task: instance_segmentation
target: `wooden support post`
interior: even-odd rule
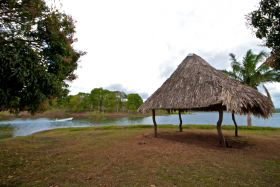
[[[250,113],[247,113],[247,126],[252,126],[252,122],[251,115]]]
[[[237,138],[238,134],[238,127],[235,119],[235,115],[233,111],[232,114],[232,119],[234,123],[235,127],[235,135]]]
[[[154,136],[157,137],[157,125],[155,117],[155,111],[153,108],[152,113],[153,117],[152,117],[154,125]]]
[[[179,131],[182,132],[183,131],[182,127],[182,123],[181,110],[179,110],[179,121],[180,119],[179,127]]]
[[[222,133],[221,124],[222,126],[223,116],[223,111],[221,108],[219,111],[219,120],[217,122],[217,130],[218,134],[219,142],[222,146],[226,146],[226,143],[224,137]]]

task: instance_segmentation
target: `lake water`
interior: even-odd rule
[[[0,126],[9,125],[14,127],[13,136],[24,136],[32,134],[36,132],[57,128],[76,127],[98,126],[101,125],[120,125],[153,124],[151,115],[150,117],[135,117],[131,118],[127,117],[102,120],[93,121],[81,120],[62,121],[58,121],[51,119],[44,118],[34,119],[16,119],[8,121],[0,121]],[[183,124],[210,124],[215,125],[218,119],[218,112],[195,112],[190,114],[182,114]],[[252,119],[252,124],[255,126],[280,127],[280,113],[275,113],[271,118],[267,119],[258,118],[253,116]],[[178,115],[173,114],[171,115],[156,116],[156,120],[158,124],[171,124],[178,125],[179,121]],[[233,125],[231,117],[231,113],[224,113],[224,117],[223,124],[229,125]],[[246,125],[246,116],[235,115],[236,119],[238,125]]]

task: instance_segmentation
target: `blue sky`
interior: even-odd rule
[[[213,0],[209,1],[199,0],[120,0],[116,1],[112,0],[89,0],[77,1],[61,0],[63,10],[75,18],[78,42],[74,45],[77,49],[86,51],[88,55],[82,56],[76,73],[79,77],[70,84],[71,93],[88,92],[92,89],[98,87],[139,93],[145,98],[152,94],[170,75],[189,53],[195,53],[199,55],[217,69],[230,69],[229,53],[235,53],[240,60],[249,48],[256,52],[263,50],[269,50],[262,46],[262,41],[255,37],[252,30],[246,24],[245,15],[257,8],[258,0]],[[280,83],[266,85],[271,92],[275,106],[280,107]]]

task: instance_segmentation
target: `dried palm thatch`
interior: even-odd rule
[[[244,114],[251,113],[259,117],[267,118],[272,114],[274,107],[270,98],[263,95],[253,88],[243,85],[239,82],[232,79],[221,71],[217,70],[209,65],[204,59],[194,54],[186,57],[171,76],[163,84],[158,90],[141,105],[138,111],[143,112],[150,110],[152,110],[153,116],[154,129],[155,137],[157,137],[157,124],[155,118],[155,109],[175,110],[179,111],[180,124],[179,125],[180,131],[182,131],[182,126],[181,111],[188,110],[196,110],[219,111],[219,118],[217,122],[217,130],[220,144],[224,146],[228,146],[227,142],[223,136],[221,128],[223,117],[223,112],[224,110],[232,112],[232,118],[235,124],[236,130],[237,133],[237,127],[234,116],[235,113]]]
[[[144,112],[151,110],[161,109],[172,110],[201,110],[212,111],[225,110],[230,112],[242,114],[251,113],[259,117],[267,118],[272,114],[274,107],[271,99],[265,96],[253,88],[243,85],[239,82],[232,79],[221,71],[217,70],[211,66],[203,59],[197,55],[193,54],[194,55],[187,56],[170,77],[163,84],[159,89],[155,91],[137,111]]]

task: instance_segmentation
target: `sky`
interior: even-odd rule
[[[128,93],[137,92],[145,99],[151,95],[171,74],[189,53],[194,53],[202,57],[211,65],[217,69],[225,69],[230,70],[230,62],[229,53],[234,53],[240,61],[248,49],[252,49],[256,53],[262,50],[270,51],[262,45],[262,41],[256,38],[252,30],[246,23],[245,15],[257,8],[259,0],[213,0],[209,1],[201,0],[104,0],[82,0],[78,1],[60,0],[62,10],[71,15],[76,21],[76,37],[78,41],[74,44],[74,48],[87,52],[80,60],[76,73],[79,77],[70,84],[70,94],[76,94],[80,92],[89,92],[94,88],[102,87],[106,89],[124,91]],[[275,106],[280,108],[280,83],[275,83],[265,84],[271,93]]]

